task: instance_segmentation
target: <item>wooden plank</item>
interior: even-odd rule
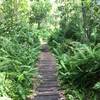
[[[44,46],[43,53],[42,51],[39,58],[38,65],[37,63],[41,77],[40,79],[42,80],[41,84],[40,85],[37,89],[37,96],[32,100],[59,100],[59,96],[58,89],[59,88],[58,85],[57,79],[57,75],[56,71],[57,73],[56,66],[56,60],[52,54],[52,53],[49,52],[47,47],[46,46],[46,50]]]

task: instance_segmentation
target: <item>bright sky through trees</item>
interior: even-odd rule
[[[49,1],[53,4],[55,1],[56,0],[51,0]]]

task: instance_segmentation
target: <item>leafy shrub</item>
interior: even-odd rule
[[[36,64],[37,57],[39,53],[39,43],[37,39],[33,37],[35,37],[35,36],[28,34],[27,29],[25,34],[25,30],[21,29],[19,33],[12,36],[7,37],[5,36],[1,36],[0,39],[0,75],[3,76],[1,83],[2,82],[0,93],[0,96],[6,96],[12,98],[14,100],[26,100],[27,96],[31,93],[31,90],[34,84],[35,87],[33,88],[35,89],[37,85],[37,82],[35,81],[38,76],[38,71],[35,64]],[[33,81],[34,77],[36,79]],[[0,79],[1,81],[1,77]]]
[[[62,45],[56,44],[58,45],[57,48],[54,48],[54,52],[56,55],[58,60],[59,66],[59,71],[58,75],[64,90],[67,97],[65,98],[72,98],[68,100],[74,100],[79,99],[77,100],[82,100],[88,96],[86,95],[92,95],[88,98],[92,97],[94,98],[95,96],[93,88],[94,87],[96,83],[100,81],[99,79],[100,75],[100,48],[99,44],[93,48],[85,44],[82,44],[78,42],[71,42],[67,44],[66,43],[67,48],[66,52],[64,51],[62,52],[63,49],[61,49],[62,47]],[[87,93],[89,92],[90,94]],[[60,46],[60,50],[59,48]]]

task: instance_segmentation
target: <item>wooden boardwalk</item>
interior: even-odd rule
[[[39,70],[40,76],[41,74],[41,79],[42,81],[40,85],[37,89],[37,96],[32,100],[59,100],[58,85],[57,80],[56,65],[56,60],[52,54],[53,53],[48,52],[48,49],[44,49],[44,50],[45,51],[41,52],[38,64]]]

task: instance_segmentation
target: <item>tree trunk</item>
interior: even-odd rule
[[[87,27],[86,16],[86,8],[83,0],[81,1],[82,3],[82,10],[83,22],[84,34],[82,38],[82,41],[88,43],[89,41],[87,28],[86,25]]]
[[[40,29],[41,27],[41,22],[38,22],[38,27],[36,28]]]

